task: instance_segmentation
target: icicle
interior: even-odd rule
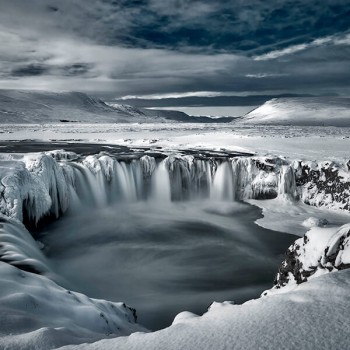
[[[140,157],[140,163],[143,173],[144,176],[146,177],[150,177],[154,171],[156,167],[156,162],[154,157],[151,157],[147,155]]]

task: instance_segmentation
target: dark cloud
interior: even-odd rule
[[[348,0],[269,0],[227,0],[223,1],[201,0],[90,0],[71,1],[35,0],[24,2],[20,0],[4,0],[1,5],[2,9],[1,22],[10,26],[19,26],[22,22],[24,27],[44,29],[50,34],[57,31],[69,32],[104,45],[123,45],[135,47],[178,49],[191,47],[204,50],[232,52],[256,51],[263,53],[274,47],[279,49],[290,45],[310,41],[316,38],[349,30],[350,9]]]
[[[80,63],[76,63],[62,67],[59,67],[58,70],[62,75],[69,76],[75,76],[86,75],[90,72],[93,67],[93,65],[92,64]]]
[[[37,64],[27,64],[29,65],[20,66],[16,68],[15,68],[11,71],[11,75],[14,77],[18,77],[35,76],[39,76],[45,74],[48,70],[48,69],[45,65]]]
[[[208,91],[247,93],[280,92],[331,93],[348,94],[350,77],[349,57],[350,51],[350,15],[349,0],[232,0],[219,1],[205,0],[40,0],[2,0],[0,6],[0,87],[71,89],[105,92],[118,95],[153,94],[177,92]]]

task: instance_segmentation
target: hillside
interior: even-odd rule
[[[153,111],[120,104],[108,105],[101,100],[79,92],[56,92],[40,91],[18,90],[0,90],[0,124],[24,124],[74,122],[87,123],[148,123],[176,121],[185,122],[205,122],[202,117],[201,120],[189,116],[185,113],[176,111]],[[208,118],[208,123],[213,120]]]
[[[257,125],[261,124],[276,125],[314,126],[335,126],[350,127],[350,98],[336,97],[300,97],[296,98],[276,98],[268,101],[259,107],[242,117],[240,123]]]

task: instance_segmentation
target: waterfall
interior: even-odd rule
[[[7,216],[15,217],[22,221],[22,212],[26,212],[28,219],[37,222],[44,216],[50,213],[57,217],[71,205],[76,209],[80,206],[94,208],[102,208],[117,202],[131,202],[143,200],[164,202],[203,199],[222,200],[229,201],[253,198],[272,198],[277,196],[277,185],[280,193],[286,193],[288,186],[295,186],[295,182],[291,183],[287,178],[288,173],[282,176],[278,185],[275,171],[268,171],[251,158],[238,158],[229,159],[201,158],[190,155],[170,155],[160,160],[148,155],[137,158],[118,158],[104,154],[92,155],[82,158],[78,156],[62,157],[55,153],[55,159],[49,154],[27,156],[25,166],[18,166],[11,176],[7,176],[1,180],[4,187],[3,193],[0,197],[0,211]]]
[[[274,157],[247,157],[219,158],[203,156],[199,153],[195,155],[172,154],[167,156],[161,154],[156,158],[149,155],[109,155],[105,153],[83,157],[78,155],[60,156],[58,151],[54,153],[41,153],[18,156],[2,162],[3,173],[0,186],[0,213],[34,225],[45,216],[60,217],[69,207],[77,210],[82,207],[103,208],[114,203],[141,201],[159,201],[163,202],[193,200],[237,201],[251,199],[270,199],[278,197],[290,199],[301,200],[306,203],[318,206],[349,208],[349,201],[347,189],[350,185],[342,175],[345,169],[333,163],[326,163],[312,166],[308,163],[293,164],[282,158]],[[329,185],[329,177],[334,185]]]
[[[291,200],[299,199],[298,198],[298,193],[296,183],[295,175],[293,170],[291,166],[287,166],[285,165],[281,167],[279,178],[278,192],[278,196],[284,199]]]
[[[228,162],[222,162],[217,169],[213,182],[211,192],[211,198],[215,200],[219,200],[232,201],[234,200],[234,194],[233,177],[232,168]]]
[[[158,202],[170,202],[171,200],[171,191],[169,175],[165,160],[164,162],[163,160],[158,166],[154,172],[154,174],[152,178],[152,199]]]

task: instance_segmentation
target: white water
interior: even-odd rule
[[[162,161],[157,168],[154,173],[154,175],[152,178],[152,199],[155,201],[159,203],[166,202],[170,202],[171,200],[171,188],[169,176],[168,171],[166,167],[166,162]]]
[[[71,194],[73,198],[79,198],[82,205],[86,205],[101,208],[115,202],[133,202],[141,200],[147,200],[157,202],[166,202],[210,197],[216,200],[227,200],[232,201],[234,197],[233,176],[230,160],[226,160],[222,164],[191,158],[185,158],[169,157],[158,162],[152,157],[143,158],[129,162],[116,160],[106,156],[100,158],[88,157],[81,163],[68,163],[73,166],[75,178],[74,186],[69,188],[75,192]],[[214,176],[211,174],[218,168]]]

